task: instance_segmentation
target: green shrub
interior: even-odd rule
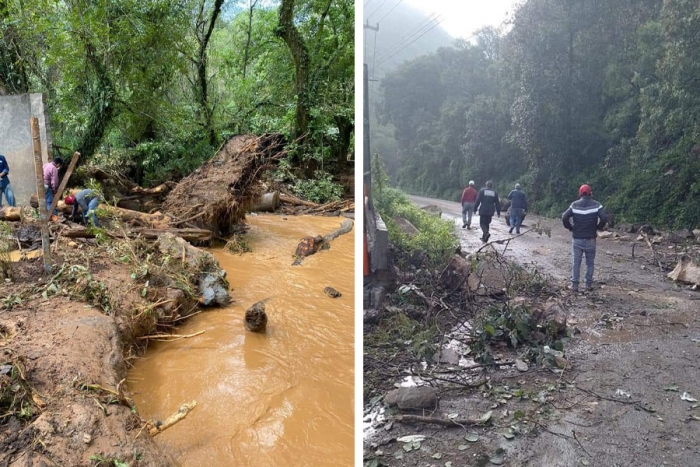
[[[326,203],[340,200],[343,190],[343,186],[334,182],[331,174],[323,171],[317,170],[315,173],[315,178],[305,180],[297,179],[292,188],[295,193],[304,198],[317,203]]]

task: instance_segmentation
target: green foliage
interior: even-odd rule
[[[375,206],[385,222],[389,231],[390,241],[407,257],[417,253],[425,252],[429,265],[436,266],[444,263],[456,249],[458,241],[454,233],[454,223],[444,220],[419,208],[408,200],[407,196],[399,190],[388,186],[375,193]],[[419,233],[412,237],[407,234],[399,227],[394,218],[403,218],[407,220],[417,228]]]
[[[235,2],[218,16],[212,0],[140,0],[76,2],[6,0],[0,9],[0,88],[20,92],[41,92],[46,94],[55,153],[60,154],[80,150],[84,160],[119,161],[118,167],[128,178],[148,186],[186,175],[214,153],[224,139],[241,133],[272,133],[295,134],[294,117],[299,100],[294,59],[284,42],[273,33],[278,24],[279,2],[255,2],[251,8]],[[309,100],[309,124],[302,142],[304,154],[325,171],[334,173],[349,169],[346,158],[352,140],[354,107],[354,3],[350,0],[333,1],[296,0],[292,19],[308,51],[310,62],[307,84]],[[209,42],[203,42],[210,23],[213,27]]]
[[[699,49],[700,5],[690,0],[663,2],[657,0],[590,2],[572,2],[565,0],[527,0],[516,9],[508,32],[486,29],[477,33],[475,43],[461,43],[407,62],[386,76],[381,85],[383,96],[377,99],[379,136],[377,145],[394,181],[407,191],[454,200],[470,178],[480,184],[490,178],[501,188],[506,181],[519,180],[528,195],[532,211],[558,217],[576,197],[579,184],[591,183],[595,196],[619,220],[656,223],[669,227],[695,227],[700,221],[698,173],[700,169],[700,90],[696,78],[700,73]]]
[[[315,172],[313,179],[297,179],[292,188],[296,194],[313,202],[320,203],[326,203],[339,200],[343,193],[343,187],[332,180],[333,176],[329,173],[324,172],[319,170]]]

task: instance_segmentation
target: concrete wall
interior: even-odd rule
[[[50,159],[48,149],[51,145],[50,134],[46,109],[41,94],[24,94],[22,95],[0,96],[0,153],[6,157],[10,170],[9,177],[16,199],[16,204],[20,206],[29,204],[31,194],[37,192],[33,147],[30,124],[30,116],[38,117],[40,126],[42,153],[42,164]],[[3,197],[3,206],[5,201]]]

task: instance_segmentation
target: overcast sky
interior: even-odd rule
[[[428,14],[435,13],[439,14],[443,20],[440,26],[455,38],[461,37],[468,38],[477,30],[485,26],[498,26],[511,15],[515,6],[520,0],[404,0],[407,4]]]

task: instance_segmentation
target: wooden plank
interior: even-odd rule
[[[71,161],[67,170],[60,184],[57,192],[54,197],[52,204],[48,212],[53,213],[64,191],[70,177],[77,163],[80,156],[80,153],[76,151],[73,155]]]
[[[45,194],[43,179],[43,170],[40,135],[38,119],[35,117],[30,117],[30,124],[33,142],[34,157],[39,209],[43,256],[45,271],[51,273],[52,264],[50,254],[50,244],[48,228],[49,216],[46,209]]]

